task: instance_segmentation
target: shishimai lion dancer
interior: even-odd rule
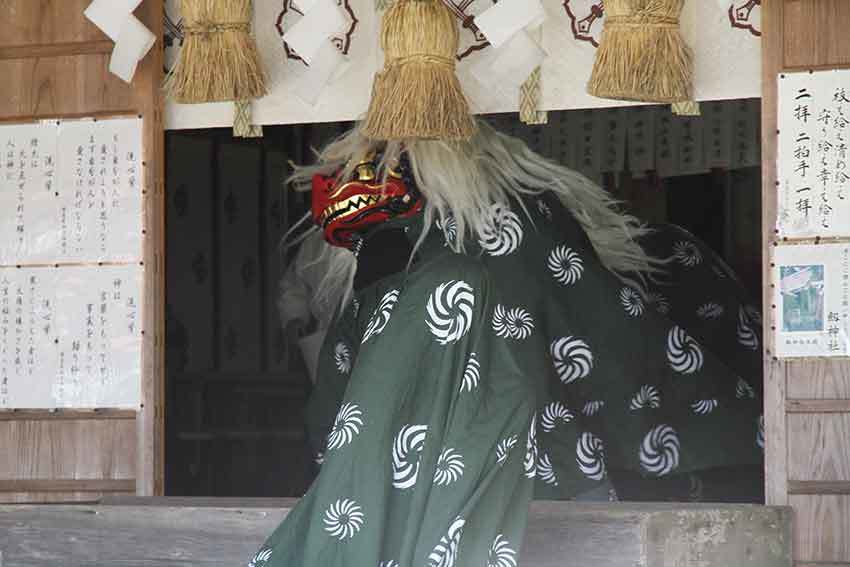
[[[298,169],[293,179],[313,192],[312,217],[330,244],[351,249],[358,259],[329,272],[323,293],[345,298],[321,355],[317,388],[309,407],[310,429],[323,461],[316,481],[251,562],[251,566],[514,567],[518,564],[531,499],[570,499],[617,478],[664,479],[726,468],[750,475],[762,466],[763,423],[760,417],[760,339],[757,316],[736,278],[715,254],[686,232],[670,228],[654,231],[619,210],[609,195],[585,177],[533,153],[522,141],[505,135],[478,120],[476,134],[467,142],[424,140],[376,142],[356,128],[323,149],[315,166]]]

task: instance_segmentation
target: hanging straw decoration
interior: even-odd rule
[[[692,56],[681,35],[679,22],[684,0],[605,0],[605,19],[602,37],[587,90],[592,95],[607,99],[665,103],[671,103],[691,100]]]
[[[396,0],[384,14],[381,33],[381,43],[385,56],[384,69],[375,76],[370,105],[362,131],[370,138],[382,140],[396,140],[414,138],[453,140],[468,140],[474,132],[474,123],[455,71],[455,66],[459,35],[455,15],[439,0]]]
[[[251,29],[252,9],[251,0],[181,0],[181,7],[185,37],[176,64],[166,79],[164,87],[168,95],[178,103],[197,103],[227,101],[247,101],[267,94],[266,82]]]
[[[520,88],[520,121],[529,125],[540,125],[548,123],[548,112],[538,110],[540,109],[542,93],[541,68],[539,65]]]

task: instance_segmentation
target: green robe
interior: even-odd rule
[[[446,243],[457,236],[452,222],[431,229],[411,268],[387,276],[359,291],[325,342],[316,390],[308,411],[313,437],[321,440],[323,465],[314,484],[251,562],[251,567],[517,567],[531,498],[568,499],[599,486],[613,470],[655,478],[727,466],[756,465],[762,463],[759,390],[759,335],[738,283],[714,254],[686,233],[664,230],[647,241],[647,249],[673,258],[667,282],[653,287],[648,299],[624,285],[601,264],[581,227],[552,195],[524,202],[493,207],[491,229],[467,244],[465,254],[454,253]],[[408,226],[411,242],[421,230],[421,216]]]

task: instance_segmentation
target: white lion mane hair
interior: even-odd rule
[[[371,152],[383,150],[382,164],[395,161],[404,147],[417,187],[425,198],[424,227],[431,227],[450,216],[455,218],[457,230],[454,246],[457,252],[464,252],[464,240],[479,234],[492,203],[518,199],[524,195],[554,194],[571,213],[587,234],[602,264],[622,281],[643,292],[646,278],[659,271],[664,262],[649,257],[637,241],[651,231],[635,217],[620,211],[620,203],[602,188],[583,175],[535,153],[520,139],[498,132],[484,120],[477,119],[477,133],[467,142],[448,142],[432,140],[410,140],[399,142],[378,142],[365,137],[358,126],[334,140],[317,153],[317,164],[297,167],[289,180],[297,191],[310,191],[313,174],[330,175],[342,169],[347,177],[360,160]],[[317,291],[322,301],[349,302],[356,265],[354,255],[332,255],[335,263],[328,271]],[[428,234],[424,230],[417,247]]]

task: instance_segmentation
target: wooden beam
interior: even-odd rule
[[[49,57],[112,53],[111,52],[115,44],[110,40],[95,40],[91,41],[62,43],[0,46],[0,60]]]
[[[0,479],[0,492],[13,492],[17,493],[34,492],[89,492],[93,493],[116,492],[133,493],[135,489],[135,479],[6,479]]]
[[[0,421],[21,421],[76,420],[132,420],[136,419],[136,410],[109,409],[79,410],[72,410],[58,409],[56,410],[0,410]]]
[[[651,504],[587,504],[556,502],[534,502],[530,510],[530,521],[522,559],[522,567],[562,567],[566,565],[591,565],[595,567],[650,567],[671,565],[713,567],[745,564],[760,567],[791,567],[790,509],[755,506]],[[83,565],[143,565],[147,567],[244,565],[289,511],[289,507],[232,507],[215,507],[215,500],[205,500],[193,507],[190,499],[179,500],[185,506],[167,506],[167,499],[142,503],[124,500],[125,505],[0,506],[0,548],[7,563],[19,567],[39,566],[49,563]]]
[[[789,413],[814,413],[818,414],[825,413],[850,413],[850,399],[814,399],[810,400],[786,400],[786,411]]]
[[[850,495],[850,481],[810,481],[788,480],[788,490],[790,495]]]

